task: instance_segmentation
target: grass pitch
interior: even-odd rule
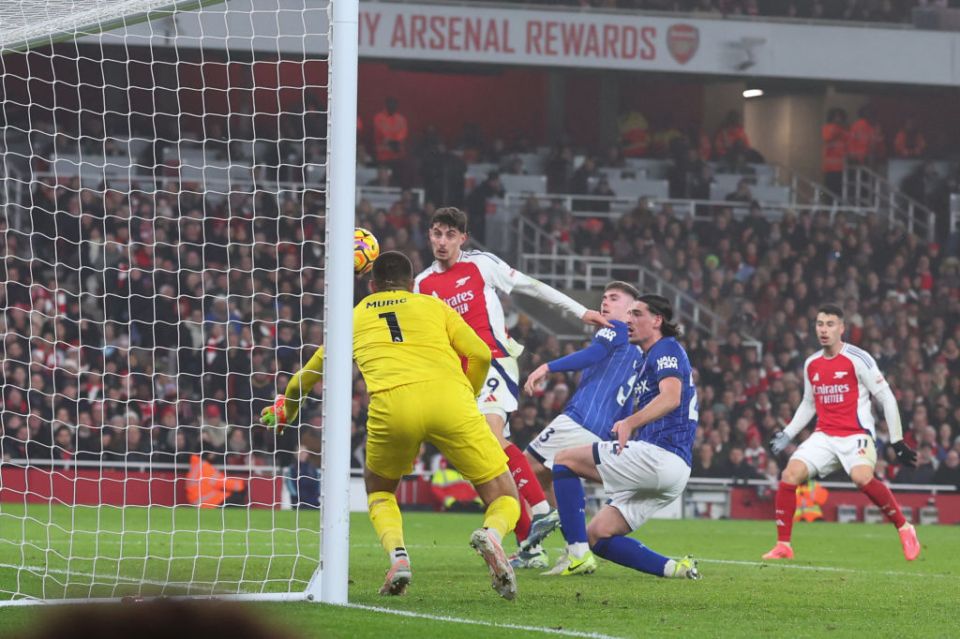
[[[406,597],[384,598],[376,594],[388,563],[363,513],[352,519],[350,609],[305,603],[251,604],[256,615],[307,637],[379,638],[569,636],[643,637],[656,636],[803,636],[940,637],[957,636],[960,595],[960,531],[955,527],[928,526],[918,529],[924,552],[916,562],[905,562],[892,525],[797,524],[794,542],[797,559],[788,563],[763,563],[758,559],[776,539],[773,522],[727,521],[651,521],[636,536],[657,551],[674,556],[689,553],[700,559],[702,581],[656,579],[602,561],[598,573],[586,577],[550,578],[533,571],[520,571],[518,600],[506,603],[491,590],[484,563],[467,546],[469,534],[480,522],[479,515],[406,513],[403,520],[415,578]],[[251,592],[302,589],[318,561],[318,513],[180,509],[28,507],[4,504],[0,505],[0,591],[52,596],[121,596],[144,584],[153,592],[166,582],[166,592]],[[44,614],[39,607],[0,608],[0,637],[28,629]],[[552,560],[562,547],[559,533],[548,542]]]

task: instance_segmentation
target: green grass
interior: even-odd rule
[[[536,631],[499,627],[494,623],[598,633],[616,637],[665,636],[806,636],[937,637],[956,636],[958,594],[960,590],[960,545],[957,528],[930,526],[918,530],[924,552],[916,562],[904,562],[895,530],[889,525],[797,524],[794,546],[799,559],[787,564],[761,564],[758,559],[774,542],[773,522],[725,521],[651,521],[637,536],[653,548],[671,556],[689,553],[701,558],[701,582],[658,579],[603,562],[598,572],[590,577],[550,578],[525,570],[520,575],[518,601],[502,602],[490,588],[484,565],[467,546],[468,533],[479,524],[479,516],[406,513],[406,536],[414,569],[414,581],[407,596],[387,599],[376,595],[387,561],[364,514],[352,519],[350,600],[353,604],[481,622],[477,625],[304,603],[251,604],[256,615],[286,625],[304,637],[465,637],[547,636]],[[0,565],[47,566],[47,578],[20,572],[0,566],[0,590],[57,596],[113,595],[129,592],[140,582],[181,582],[171,591],[203,591],[219,573],[218,590],[247,591],[301,589],[316,565],[319,552],[318,515],[262,511],[200,511],[193,509],[79,509],[30,507],[25,521],[23,506],[0,505]],[[0,636],[30,627],[43,614],[38,607],[0,609]],[[552,556],[562,543],[558,535],[550,540]],[[66,561],[67,556],[101,558]],[[203,557],[194,563],[199,548]]]

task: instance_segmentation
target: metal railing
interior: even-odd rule
[[[599,290],[612,279],[622,279],[636,284],[643,292],[654,292],[670,300],[681,323],[706,335],[722,340],[728,329],[727,322],[722,317],[705,307],[694,297],[667,281],[651,270],[637,263],[616,263],[608,256],[584,256],[575,254],[569,246],[560,242],[535,223],[521,215],[517,220],[517,263],[520,270],[552,286],[571,289]],[[750,335],[743,335],[745,343],[760,350],[760,342]]]
[[[576,217],[593,217],[616,219],[638,207],[642,201],[653,207],[669,206],[676,217],[682,219],[691,218],[698,222],[709,222],[714,220],[717,209],[731,209],[737,218],[744,217],[749,213],[749,206],[743,203],[723,200],[705,200],[662,198],[636,198],[612,196],[591,196],[567,194],[538,195],[507,193],[503,199],[503,206],[513,211],[520,211],[532,196],[542,201],[556,202],[569,211],[573,209],[575,201],[577,210],[571,212]],[[840,216],[856,219],[875,213],[877,209],[871,206],[847,205],[837,201],[819,203],[759,202],[768,220],[778,221],[787,213],[828,214],[831,225]],[[592,203],[601,204],[595,209],[585,208]]]
[[[846,165],[843,175],[843,200],[855,206],[871,208],[888,221],[891,226],[898,226],[928,241],[934,241],[936,231],[935,214],[931,209],[906,195],[884,177],[869,168],[859,165]]]

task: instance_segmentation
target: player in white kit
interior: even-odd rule
[[[912,561],[920,555],[920,547],[914,527],[907,521],[889,488],[873,476],[877,457],[874,420],[871,408],[871,395],[880,400],[892,445],[902,463],[916,465],[916,453],[903,442],[900,416],[895,396],[873,358],[863,350],[842,341],[844,329],[843,312],[839,306],[827,304],[820,307],[816,321],[816,334],[823,348],[805,361],[803,399],[790,423],[772,438],[771,448],[776,455],[782,452],[796,435],[816,415],[817,421],[814,433],[796,449],[782,475],[776,496],[775,507],[778,540],[776,546],[764,555],[764,559],[792,559],[795,555],[790,543],[795,510],[797,485],[817,476],[826,476],[843,467],[859,489],[872,501],[897,528],[905,558]]]

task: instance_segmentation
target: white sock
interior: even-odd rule
[[[663,572],[663,577],[673,577],[676,569],[677,562],[672,559],[668,559],[664,567]]]
[[[399,547],[390,552],[391,562],[395,562],[400,558],[407,559],[409,563],[409,557],[404,547]]]
[[[545,500],[535,505],[531,506],[530,510],[532,516],[544,515],[550,512],[551,509],[549,503]]]
[[[568,554],[577,559],[583,558],[588,551],[589,553],[589,544],[585,542],[576,542],[578,543],[568,544],[567,548],[568,550]]]
[[[486,529],[487,530],[492,534],[497,541],[498,543],[502,543],[502,538],[500,534],[496,529],[491,527]]]

